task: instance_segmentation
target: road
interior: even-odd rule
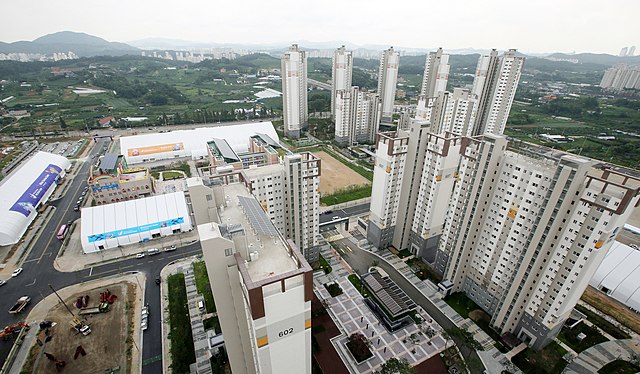
[[[138,271],[146,274],[144,302],[150,304],[150,317],[148,329],[143,334],[142,358],[148,364],[143,366],[143,373],[162,373],[162,344],[160,297],[159,288],[155,283],[155,278],[159,276],[161,269],[169,263],[184,257],[201,254],[199,242],[180,248],[174,252],[164,252],[158,255],[138,259],[134,258],[74,272],[59,272],[54,268],[53,263],[62,244],[55,237],[58,228],[63,223],[80,218],[80,213],[73,211],[73,207],[80,196],[88,178],[90,162],[84,162],[62,198],[50,204],[57,207],[44,227],[22,266],[24,270],[18,277],[9,279],[2,288],[3,307],[8,310],[15,300],[24,295],[31,296],[32,302],[22,314],[14,315],[0,310],[0,327],[21,321],[33,306],[51,293],[49,283],[57,290],[71,285],[125,272]],[[12,341],[0,341],[0,365],[4,362],[13,343]],[[88,160],[93,160],[91,156],[100,152],[109,141],[101,138],[90,152]]]
[[[331,221],[335,216],[342,218],[356,216],[364,214],[369,211],[370,203],[358,205],[355,206],[332,210],[328,213],[324,213],[320,215],[319,223],[322,224]]]
[[[448,319],[440,309],[436,306],[425,296],[395,268],[385,261],[380,259],[369,251],[361,250],[348,239],[341,239],[337,241],[340,255],[358,274],[364,274],[374,262],[387,273],[392,280],[415,302],[419,305],[445,330],[455,327],[454,323]],[[457,345],[465,357],[471,353],[470,358],[474,358],[481,363],[476,351],[470,352],[461,342],[455,339]],[[475,373],[482,373],[482,370],[475,370],[471,371]]]

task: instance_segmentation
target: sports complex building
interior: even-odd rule
[[[64,177],[71,164],[66,157],[46,152],[38,151],[30,158],[0,182],[0,246],[11,245],[19,241],[38,214],[38,210],[46,203],[58,185],[60,179]]]
[[[214,139],[224,139],[234,152],[247,152],[250,146],[249,139],[254,135],[263,134],[277,143],[279,138],[271,122],[252,123],[226,126],[206,127],[189,130],[177,130],[169,132],[155,133],[120,137],[121,153],[129,165],[160,160],[188,157],[192,159],[208,158],[208,143]]]
[[[184,192],[180,191],[172,193],[85,208],[81,209],[81,241],[84,254],[92,253],[116,247],[143,242],[158,238],[193,230],[192,223]]]

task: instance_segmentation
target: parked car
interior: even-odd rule
[[[164,250],[166,252],[174,251],[178,248],[177,247],[175,244],[168,247],[165,247]]]
[[[144,258],[146,254],[143,252],[139,253],[136,256],[136,258],[141,259],[139,258]]]
[[[80,205],[76,204],[73,209],[75,211],[79,211],[79,206]]]
[[[23,268],[19,268],[15,269],[12,273],[12,277],[17,277],[23,270]]]
[[[147,250],[147,254],[150,256],[155,255],[160,253],[159,249],[155,248],[154,248]]]
[[[155,279],[155,283],[158,285],[160,285],[161,281],[161,277],[160,279],[159,277]]]
[[[0,280],[0,286],[4,285],[6,282],[4,280]]]

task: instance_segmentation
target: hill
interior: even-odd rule
[[[82,33],[64,31],[43,36],[32,41],[20,41],[12,43],[0,43],[0,53],[33,53],[50,54],[56,52],[73,52],[81,57],[87,57],[101,55],[107,55],[116,56],[128,54],[137,54],[138,49],[127,44],[115,42],[110,42],[98,37]]]
[[[585,63],[605,65],[612,65],[620,63],[633,64],[640,64],[640,56],[617,56],[606,54],[583,53],[577,54],[573,54],[555,53],[548,56],[549,57],[560,59],[574,59],[581,63]]]

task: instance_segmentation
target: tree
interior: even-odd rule
[[[460,342],[460,344],[467,348],[467,351],[465,355],[465,361],[468,361],[470,355],[475,351],[480,350],[484,350],[484,347],[477,341],[475,339],[473,334],[466,330],[461,329],[457,327],[453,327],[446,330],[448,335],[455,340],[457,337]]]
[[[62,117],[61,115],[59,118],[60,126],[62,130],[66,130],[67,129],[67,125],[65,121]]]
[[[408,363],[406,359],[399,360],[395,357],[390,359],[382,365],[380,371],[377,373],[382,374],[411,374],[415,373],[414,368]]]

